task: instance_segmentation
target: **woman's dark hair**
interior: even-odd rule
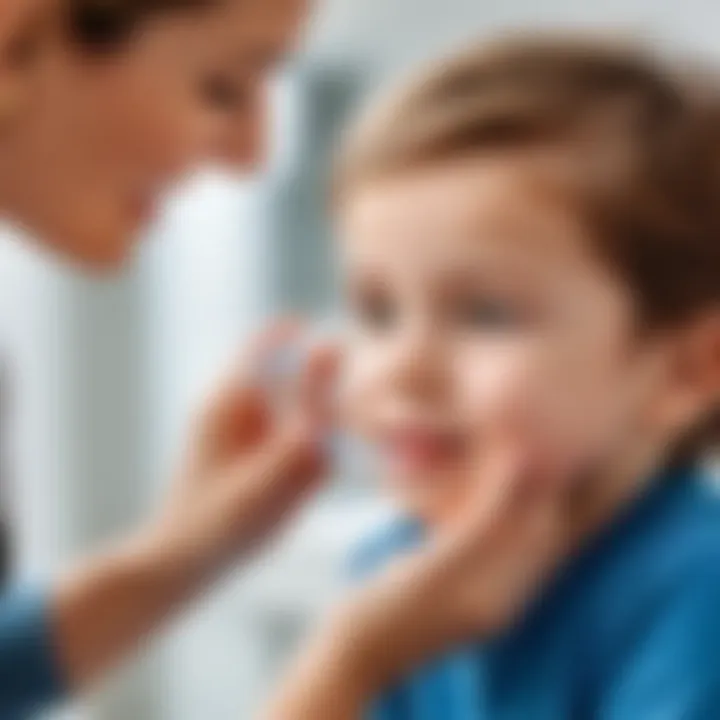
[[[142,23],[150,18],[164,13],[195,9],[217,2],[217,0],[64,0],[69,4],[66,16],[70,37],[83,48],[96,52],[111,51],[128,40]]]

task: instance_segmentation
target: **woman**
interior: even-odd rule
[[[202,161],[214,160],[247,169],[262,160],[266,76],[291,48],[307,10],[302,0],[229,0],[149,0],[145,2],[80,0],[49,4],[5,1],[0,9],[0,213],[57,254],[90,270],[111,270],[121,266],[165,191]],[[64,694],[82,690],[237,557],[263,538],[299,500],[321,471],[321,458],[314,441],[312,419],[298,405],[296,416],[279,427],[271,426],[261,397],[252,386],[252,369],[288,331],[277,329],[264,338],[241,368],[221,386],[197,421],[184,462],[179,467],[176,491],[163,512],[121,545],[99,557],[84,562],[46,591],[15,591],[0,599],[0,717],[21,717]],[[322,358],[304,373],[307,383],[321,383]]]

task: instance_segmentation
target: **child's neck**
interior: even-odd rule
[[[635,440],[627,453],[621,454],[608,466],[598,469],[582,482],[568,499],[568,539],[571,546],[578,547],[582,545],[608,523],[625,507],[631,503],[643,492],[656,476],[666,459],[662,449],[667,446],[663,443],[650,441],[644,442]]]
[[[565,530],[567,547],[581,548],[625,507],[632,503],[654,479],[666,460],[663,449],[668,446],[667,442],[650,439],[643,441],[636,436],[628,449],[613,456],[613,461],[588,473],[576,483],[565,499]],[[453,527],[456,517],[453,511],[441,517],[425,518],[432,532],[442,532],[443,527]]]

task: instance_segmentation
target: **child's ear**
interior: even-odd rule
[[[672,354],[669,370],[667,399],[664,410],[665,420],[669,429],[683,432],[701,421],[715,409],[720,401],[720,310],[716,310],[700,317],[674,333],[671,340]]]

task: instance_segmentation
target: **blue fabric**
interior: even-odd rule
[[[10,592],[0,599],[0,720],[18,720],[29,717],[39,709],[62,695],[64,688],[53,645],[49,610],[46,595],[29,589],[23,589]]]
[[[367,714],[379,720],[720,720],[720,496],[700,471],[688,470],[661,477],[556,578],[513,630],[484,644],[472,642],[432,661],[388,691]],[[370,573],[389,558],[422,541],[422,533],[413,523],[399,523],[363,550],[355,560],[355,571]]]

